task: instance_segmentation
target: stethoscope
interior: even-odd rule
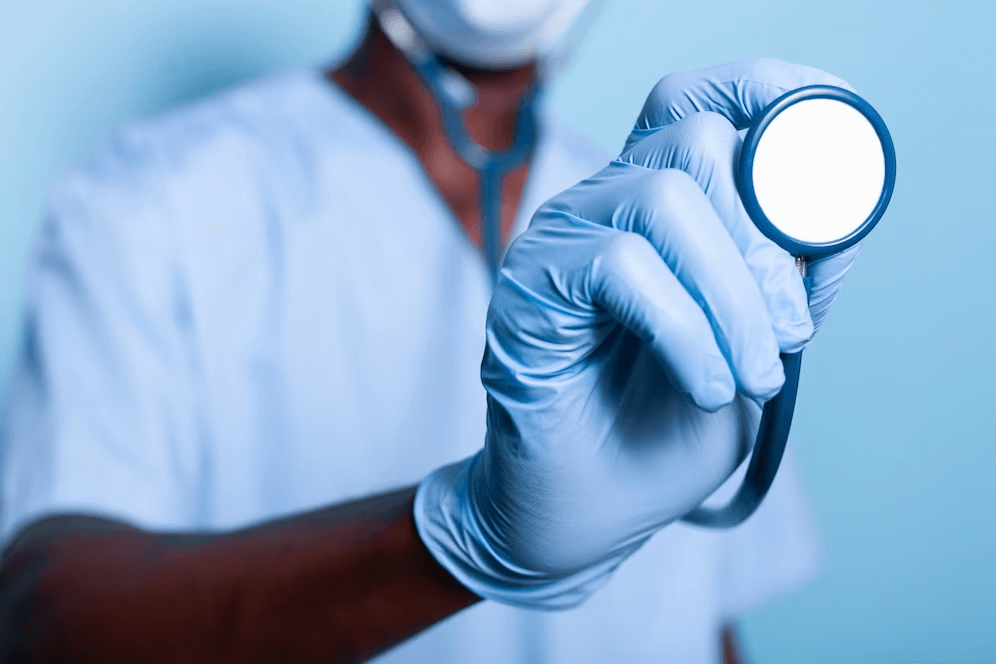
[[[515,130],[512,145],[503,151],[493,151],[482,146],[470,136],[462,114],[476,102],[476,90],[472,83],[454,69],[444,64],[426,44],[392,0],[373,0],[372,9],[382,31],[405,58],[434,98],[440,111],[447,140],[462,160],[477,171],[480,182],[480,203],[481,243],[492,285],[496,285],[503,255],[504,243],[501,214],[502,202],[502,184],[505,176],[529,160],[535,149],[538,136],[538,102],[545,85],[572,57],[573,51],[582,34],[590,28],[603,3],[599,0],[589,3],[574,23],[569,35],[556,50],[542,59],[537,65],[534,80],[524,95],[516,114]]]
[[[764,235],[794,256],[808,294],[812,285],[806,270],[809,262],[845,250],[861,240],[879,222],[889,203],[895,180],[895,151],[883,118],[863,99],[848,90],[830,86],[810,86],[791,91],[775,100],[754,119],[741,148],[737,171],[738,187],[748,215]],[[458,72],[442,63],[390,0],[374,0],[372,8],[383,32],[409,63],[438,103],[447,139],[461,158],[479,172],[482,246],[493,284],[497,282],[503,251],[501,212],[503,178],[531,157],[538,137],[537,104],[544,82],[568,57],[563,51],[543,62],[518,111],[513,145],[501,152],[487,150],[469,135],[462,114],[477,101],[474,86]],[[802,358],[801,352],[782,355],[785,378],[783,389],[763,406],[760,424],[745,478],[734,497],[724,506],[716,508],[700,506],[683,517],[684,521],[705,527],[728,528],[742,523],[759,507],[775,477],[785,449],[794,412]],[[579,25],[588,30],[594,10]]]
[[[808,295],[813,284],[806,271],[810,262],[848,249],[867,235],[881,219],[891,199],[896,173],[896,156],[891,136],[881,116],[863,99],[849,90],[831,86],[808,86],[788,92],[767,106],[751,124],[741,149],[737,171],[737,184],[746,210],[757,228],[769,239],[794,256]],[[760,424],[746,474],[736,494],[726,505],[716,508],[698,507],[682,519],[700,526],[723,528],[741,524],[758,508],[772,484],[784,453],[794,412],[802,358],[802,351],[782,355],[785,381],[781,391],[763,406]]]

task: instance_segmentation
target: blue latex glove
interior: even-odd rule
[[[763,402],[778,392],[784,379],[778,351],[796,351],[808,342],[839,288],[855,250],[814,264],[813,316],[792,257],[762,236],[748,219],[734,184],[734,165],[740,146],[739,129],[783,92],[810,84],[847,85],[822,71],[772,60],[755,60],[665,77],[654,89],[621,156],[599,173],[545,203],[509,251],[489,311],[482,379],[490,397],[485,450],[470,459],[439,470],[422,483],[414,511],[421,536],[436,559],[470,589],[484,597],[528,607],[559,608],[576,605],[606,581],[612,570],[660,528],[695,508],[731,475],[752,446]]]

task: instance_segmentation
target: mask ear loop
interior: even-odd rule
[[[520,166],[533,155],[538,138],[538,102],[546,81],[561,71],[576,51],[575,31],[588,32],[604,0],[595,0],[584,9],[571,30],[571,38],[562,40],[562,46],[543,58],[536,68],[536,75],[517,111],[513,144],[503,151],[492,151],[482,146],[469,135],[462,113],[476,103],[477,91],[473,84],[455,69],[444,64],[425,42],[392,0],[373,0],[372,9],[381,29],[398,51],[402,54],[433,96],[440,110],[447,139],[461,159],[477,171],[480,179],[480,215],[483,250],[494,287],[497,283],[504,247],[501,216],[502,182],[507,174]]]

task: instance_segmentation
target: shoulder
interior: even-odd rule
[[[152,117],[128,123],[107,136],[86,159],[74,166],[53,192],[45,232],[87,237],[88,243],[112,244],[122,253],[148,257],[184,246],[201,252],[224,241],[254,242],[265,229],[261,220],[286,212],[297,217],[322,188],[320,162],[348,149],[357,134],[350,126],[363,124],[363,118],[316,68],[299,68],[258,79]]]
[[[124,133],[142,140],[159,153],[166,165],[178,169],[196,167],[201,161],[214,162],[237,156],[242,166],[258,165],[263,160],[285,166],[295,157],[304,158],[302,148],[315,143],[316,139],[335,132],[349,117],[348,109],[319,71],[311,68],[299,68],[285,71],[238,86],[125,128]]]
[[[96,203],[130,203],[137,206],[202,204],[211,199],[233,203],[232,196],[265,187],[265,179],[275,173],[287,180],[305,175],[314,161],[316,151],[335,138],[356,115],[315,69],[299,68],[259,79],[149,118],[124,125],[105,138],[87,158],[75,166],[55,192],[53,204],[60,204],[70,195]]]

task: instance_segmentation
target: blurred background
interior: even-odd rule
[[[992,272],[996,227],[996,3],[977,1],[857,0],[805,4],[792,0],[728,1],[611,0],[568,71],[554,84],[548,99],[550,108],[611,153],[617,153],[651,87],[664,73],[764,54],[817,66],[847,79],[875,105],[890,126],[898,152],[898,181],[892,205],[862,254],[820,336],[808,352],[793,435],[807,478],[825,548],[825,573],[809,588],[749,615],[743,626],[745,649],[758,664],[838,662],[996,663],[996,294]],[[357,40],[365,18],[365,0],[89,0],[0,1],[0,384],[6,385],[16,348],[25,263],[49,190],[67,168],[116,125],[288,66],[330,63],[343,56]]]

